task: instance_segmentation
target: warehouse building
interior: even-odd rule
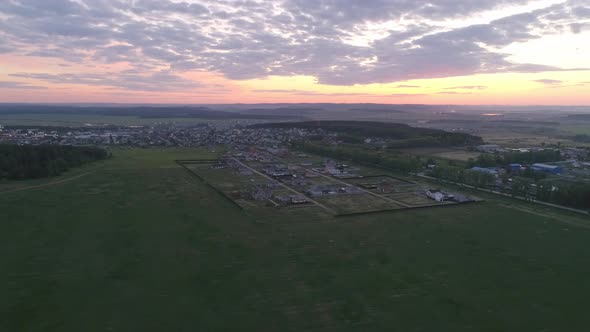
[[[531,165],[531,169],[537,172],[541,172],[549,174],[553,174],[555,175],[563,173],[563,171],[562,167],[553,165],[544,164],[540,163],[536,163],[536,164]]]

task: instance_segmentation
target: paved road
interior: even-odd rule
[[[298,195],[304,196],[305,197],[310,201],[315,204],[321,207],[329,212],[333,214],[338,214],[336,211],[330,208],[325,205],[318,202],[312,199],[308,196],[284,184],[280,182],[278,182],[280,186]],[[276,180],[263,173],[249,166],[235,158],[231,158],[233,160],[242,166],[247,168],[253,172],[259,175],[272,181]]]

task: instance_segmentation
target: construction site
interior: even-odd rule
[[[189,161],[177,161],[186,169],[200,178],[224,196],[245,210],[265,209],[288,210],[298,209],[319,210],[333,216],[341,216],[357,214],[452,205],[475,202],[479,200],[459,194],[432,188],[427,185],[385,174],[381,171],[365,167],[346,164],[330,159],[302,154],[283,154],[279,157],[270,153],[257,151],[253,153],[244,152],[236,153],[229,153],[219,160],[193,162]]]

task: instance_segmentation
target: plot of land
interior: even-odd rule
[[[318,198],[319,201],[337,211],[339,215],[362,213],[371,212],[391,210],[402,208],[403,206],[387,200],[369,195],[341,195],[339,196]]]
[[[265,174],[265,169],[268,165],[257,162],[241,161],[235,158],[227,158],[222,160],[205,162],[178,161],[181,165],[220,192],[222,196],[247,210],[259,212],[265,209],[280,210],[297,207],[301,209],[312,208],[320,208],[330,215],[339,216],[362,213],[377,212],[428,206],[437,207],[442,204],[424,196],[426,189],[413,182],[387,175],[371,175],[367,177],[348,179],[338,179],[314,170],[310,167],[305,169],[305,173],[313,176],[302,179],[277,177]],[[405,193],[400,200],[393,194]],[[451,201],[444,204],[457,204]]]
[[[433,200],[427,197],[424,194],[416,192],[418,193],[410,193],[392,194],[386,196],[391,198],[409,205],[415,207],[429,206],[438,205],[438,206],[443,205],[452,205],[452,202],[433,202]]]

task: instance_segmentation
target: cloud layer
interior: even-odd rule
[[[525,5],[535,1],[521,0],[455,0],[437,1],[415,0],[286,0],[282,1],[228,0],[187,1],[155,0],[4,0],[0,2],[0,54],[56,58],[69,63],[93,66],[125,64],[125,68],[98,74],[94,72],[62,74],[30,72],[13,72],[10,76],[57,83],[109,86],[119,89],[150,91],[189,90],[205,86],[180,76],[186,71],[204,71],[218,73],[230,79],[240,80],[278,76],[304,75],[313,76],[321,84],[342,85],[400,82],[412,79],[448,77],[483,73],[556,71],[572,69],[509,61],[502,48],[517,42],[526,42],[548,34],[581,33],[590,29],[590,0],[572,0],[529,12],[508,16],[485,23],[456,27],[449,23],[508,6]],[[472,86],[455,89],[485,89],[485,87]]]

